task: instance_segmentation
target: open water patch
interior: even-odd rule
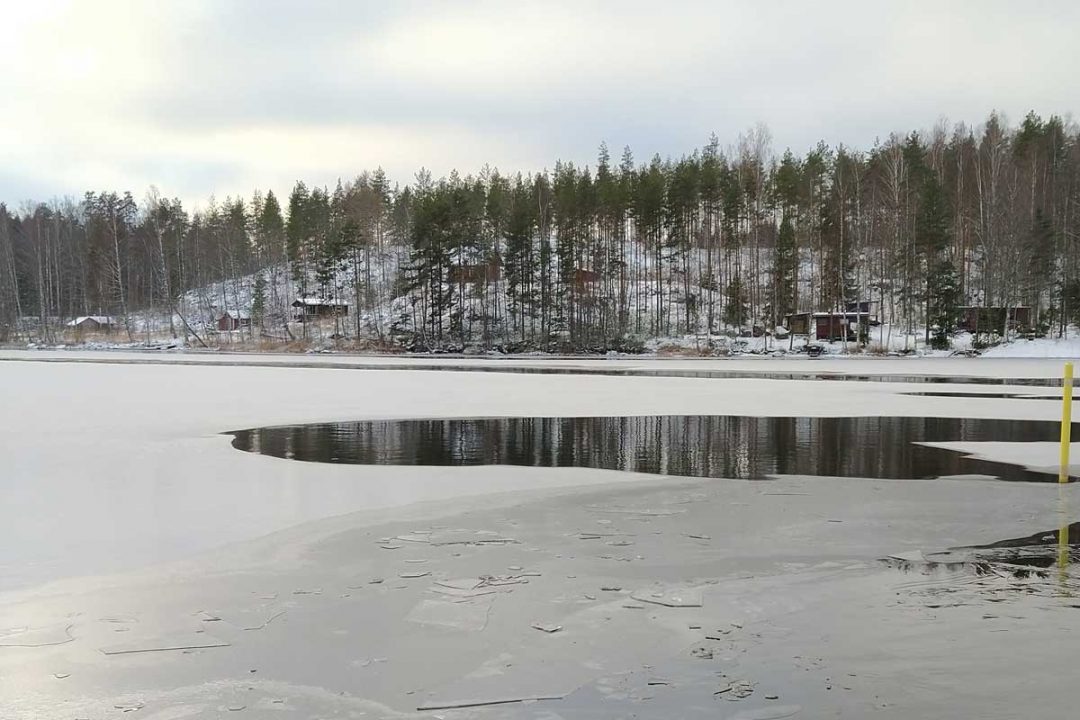
[[[881,559],[886,566],[922,577],[901,587],[934,600],[927,607],[934,608],[951,607],[985,601],[1001,602],[1024,595],[1050,595],[1074,598],[1080,589],[1080,576],[1076,573],[1080,560],[1080,521],[1052,530],[1046,530],[1024,537],[1007,539],[985,544],[958,547],[936,552],[906,552]],[[1080,604],[1071,601],[1070,608],[1080,608]]]
[[[1059,440],[1059,423],[1050,421],[917,417],[789,417],[664,415],[600,417],[512,417],[368,420],[265,427],[232,431],[234,449],[298,461],[344,464],[418,466],[461,466],[500,465],[542,467],[577,467],[707,478],[764,479],[775,474],[890,479],[918,479],[979,475],[1009,480],[1055,482],[1056,474],[969,457],[959,452],[918,444],[930,442],[1030,442]]]

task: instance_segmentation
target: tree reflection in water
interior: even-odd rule
[[[303,461],[376,465],[507,465],[549,467],[584,467],[683,476],[759,479],[776,474],[904,479],[977,474],[1012,480],[1054,481],[1054,474],[1029,471],[1021,467],[966,458],[962,454],[916,444],[935,441],[1010,442],[1057,441],[1059,429],[1057,422],[989,419],[890,417],[629,416],[625,417],[530,417],[375,420],[257,428],[233,432],[233,446],[242,450]]]

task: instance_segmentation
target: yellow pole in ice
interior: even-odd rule
[[[1073,377],[1073,364],[1070,362],[1065,364],[1064,369],[1062,419],[1060,434],[1060,460],[1059,483],[1067,483],[1069,479],[1069,462],[1071,431],[1071,412]]]

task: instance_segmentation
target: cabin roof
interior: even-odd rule
[[[68,322],[66,326],[74,327],[80,325],[89,320],[91,320],[101,325],[109,325],[113,324],[114,320],[111,316],[80,316]]]
[[[314,297],[299,297],[293,302],[293,306],[348,306],[348,301],[339,299],[330,299]]]
[[[815,312],[811,315],[816,318],[843,317],[849,317],[853,316],[862,317],[867,317],[871,316],[871,313],[866,311],[836,311],[832,312]]]
[[[1006,309],[1006,306],[994,305],[962,305],[956,307],[960,310],[978,309],[997,310],[1002,310]],[[1030,309],[1031,306],[1023,305],[1008,305],[1008,309],[1012,310],[1021,309]]]

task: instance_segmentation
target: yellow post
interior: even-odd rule
[[[1073,364],[1070,362],[1065,364],[1064,369],[1062,419],[1060,434],[1060,460],[1059,483],[1067,483],[1069,479],[1069,463],[1071,432],[1071,410],[1073,379]]]

